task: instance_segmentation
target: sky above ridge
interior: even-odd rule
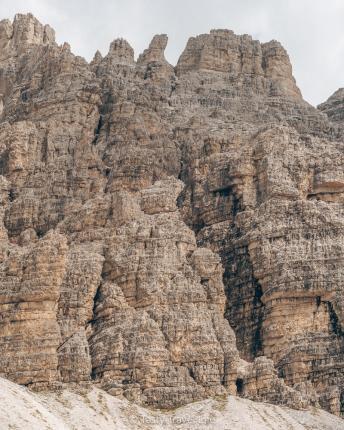
[[[272,39],[279,40],[287,50],[292,61],[294,75],[305,99],[314,105],[321,103],[340,87],[344,87],[344,0],[178,0],[10,0],[0,0],[0,19],[8,18],[13,19],[15,13],[33,13],[42,23],[51,25],[55,30],[58,43],[69,42],[73,52],[90,60],[98,48],[104,56],[112,40],[118,37],[126,38],[134,49],[136,56],[146,48],[154,34],[165,33],[169,36],[169,41],[165,54],[168,61],[174,65],[183,50],[189,37],[208,32],[214,28],[228,28],[239,34],[249,34],[264,43]]]

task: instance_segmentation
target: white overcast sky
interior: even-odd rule
[[[44,24],[48,23],[56,30],[57,42],[69,42],[73,52],[90,60],[97,48],[105,55],[112,40],[118,37],[125,37],[134,48],[136,56],[147,47],[153,35],[159,33],[167,33],[170,40],[165,54],[170,63],[175,64],[189,37],[206,32],[214,28],[228,28],[239,34],[249,34],[263,42],[276,39],[282,43],[290,55],[296,80],[306,100],[315,105],[325,100],[337,89],[344,86],[344,0],[106,0],[0,0],[0,19],[7,18],[13,19],[16,12],[31,12]]]

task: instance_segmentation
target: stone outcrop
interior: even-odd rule
[[[2,20],[0,26],[1,49],[4,51],[9,50],[14,50],[20,53],[24,53],[32,45],[42,45],[55,44],[55,31],[48,25],[43,25],[31,14],[23,15],[25,14],[17,14],[14,19],[13,24],[8,20]]]
[[[340,88],[325,102],[319,105],[318,108],[326,114],[330,118],[332,122],[335,122],[344,125],[344,88]]]
[[[252,40],[251,36],[246,35],[238,36],[229,30],[211,30],[210,35],[206,34],[189,39],[186,47],[178,62],[176,69],[177,74],[180,75],[190,72],[196,72],[207,71],[212,72],[225,73],[229,75],[230,79],[239,80],[244,76],[254,81],[258,87],[264,87],[265,79],[270,79],[273,84],[270,88],[266,88],[268,91],[301,99],[301,94],[292,75],[292,68],[287,53],[277,40],[262,44],[257,41]]]
[[[1,375],[23,384],[39,388],[74,383],[91,383],[141,404],[169,408],[211,396],[230,394],[301,408],[314,404],[339,415],[344,409],[343,344],[344,170],[341,90],[317,109],[304,102],[294,80],[288,54],[277,41],[261,44],[247,35],[239,36],[228,30],[218,30],[190,39],[175,69],[164,59],[167,35],[157,35],[135,63],[133,48],[123,39],[114,40],[106,57],[97,52],[90,64],[72,54],[68,44],[57,46],[51,27],[41,25],[32,15],[17,15],[13,22],[0,21],[0,351]]]
[[[59,380],[57,357],[56,351],[61,343],[61,337],[56,315],[56,307],[59,299],[66,257],[66,239],[50,231],[42,240],[34,240],[28,247],[8,244],[1,263],[1,293],[0,298],[1,320],[0,345],[1,353],[1,372],[19,383],[27,385],[44,382],[54,383]]]

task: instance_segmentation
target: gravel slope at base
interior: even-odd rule
[[[237,430],[286,430],[344,430],[344,421],[339,418],[320,410],[298,411],[268,404],[254,402],[230,396],[225,400],[216,400],[210,399],[185,406],[169,412],[154,411],[140,407],[124,400],[113,397],[98,389],[72,391],[66,390],[56,393],[33,393],[25,388],[0,378],[0,430],[18,429],[43,430],[48,429],[65,430],[137,430],[179,429],[188,430],[196,429]]]

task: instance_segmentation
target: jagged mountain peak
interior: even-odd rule
[[[58,47],[48,29],[30,15],[20,16],[13,22],[0,21],[0,306],[0,375],[35,389],[55,390],[63,387],[96,385],[114,396],[122,396],[141,405],[168,409],[211,397],[231,395],[297,408],[321,407],[337,415],[343,413],[343,328],[344,192],[343,123],[327,109],[316,110],[303,100],[293,77],[288,54],[277,41],[261,43],[246,35],[238,36],[228,30],[213,30],[208,34],[190,38],[175,69],[164,59],[167,35],[157,35],[135,63],[133,48],[123,38],[113,41],[105,58],[98,53],[90,64],[72,53],[68,44]],[[341,92],[329,101],[340,100]]]

